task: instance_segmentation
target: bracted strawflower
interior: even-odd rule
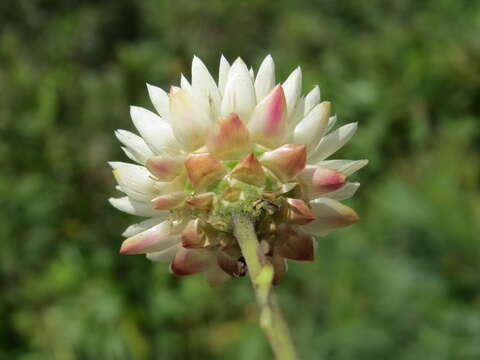
[[[178,277],[202,272],[210,283],[217,284],[231,277],[239,277],[250,274],[261,311],[261,323],[278,359],[291,359],[297,357],[270,285],[279,283],[287,270],[287,260],[312,261],[315,255],[315,236],[324,236],[335,229],[353,224],[360,219],[355,211],[339,202],[354,195],[359,186],[359,182],[348,182],[348,177],[367,164],[367,160],[326,160],[351,138],[357,127],[356,123],[346,124],[332,131],[337,119],[332,115],[330,102],[320,100],[320,90],[317,85],[305,96],[301,96],[302,76],[300,68],[295,69],[283,83],[276,83],[273,58],[267,55],[256,75],[239,57],[232,65],[222,56],[217,83],[199,58],[193,57],[191,83],[182,74],[179,86],[172,86],[168,93],[158,87],[147,84],[148,92],[156,112],[132,105],[130,114],[140,136],[121,129],[115,133],[128,157],[138,164],[110,162],[123,197],[110,199],[111,204],[121,211],[148,219],[127,227],[123,234],[126,239],[119,250],[123,254],[145,254],[149,260],[170,262],[170,271]]]

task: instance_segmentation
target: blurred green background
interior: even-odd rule
[[[118,128],[133,129],[128,114],[129,103],[150,107],[145,81],[164,87],[178,83],[180,71],[188,75],[192,54],[199,55],[216,75],[221,52],[232,62],[238,55],[256,68],[269,52],[276,59],[278,79],[284,79],[295,66],[302,65],[305,92],[319,82],[323,98],[331,100],[341,122],[359,121],[359,132],[338,156],[355,159],[368,158],[371,164],[354,177],[363,184],[355,198],[347,202],[362,216],[362,222],[320,239],[315,263],[290,265],[289,272],[277,290],[303,359],[480,359],[480,1],[452,0],[343,1],[287,0],[140,1],[4,0],[0,2],[0,334],[0,359],[36,360],[41,359],[271,359],[271,352],[258,326],[254,298],[247,279],[232,280],[220,288],[210,288],[202,277],[174,278],[162,264],[151,263],[141,256],[119,256],[122,230],[136,219],[110,207],[106,199],[114,194],[114,181],[106,160],[126,160],[112,132]]]

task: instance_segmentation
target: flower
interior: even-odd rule
[[[158,87],[147,84],[148,92],[156,112],[132,105],[130,114],[140,136],[125,130],[115,131],[126,155],[137,164],[110,162],[123,197],[110,199],[110,203],[121,211],[148,219],[128,227],[123,234],[126,238],[119,251],[123,254],[145,254],[151,261],[170,261],[170,270],[179,276],[203,272],[211,283],[220,282],[229,277],[245,275],[247,268],[236,239],[232,234],[231,217],[237,211],[247,211],[256,216],[255,229],[263,251],[274,267],[274,283],[279,282],[286,270],[286,259],[311,262],[315,254],[315,236],[325,236],[334,229],[354,224],[359,218],[353,210],[339,202],[354,195],[359,186],[359,182],[349,182],[346,178],[367,164],[367,160],[325,160],[350,140],[357,128],[357,123],[350,123],[332,131],[337,117],[331,115],[331,103],[320,99],[320,90],[317,85],[305,96],[301,96],[302,76],[300,68],[295,69],[283,83],[276,84],[273,58],[269,55],[265,58],[256,74],[239,58],[230,65],[222,55],[217,83],[201,60],[193,57],[191,84],[182,74],[179,86],[172,86],[168,93]]]

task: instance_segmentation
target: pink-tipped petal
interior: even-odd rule
[[[222,163],[215,157],[207,153],[190,154],[185,163],[185,168],[186,166],[188,176],[194,188],[199,189],[204,188],[221,179],[226,174],[226,169]]]
[[[317,219],[301,228],[315,235],[323,236],[336,229],[337,228],[348,226],[356,222],[360,219],[354,210],[333,199],[325,198],[323,197],[310,201],[310,206]]]
[[[338,190],[346,183],[346,175],[335,170],[313,165],[307,165],[303,171],[299,175],[299,179],[308,197],[313,198]]]
[[[125,240],[122,244],[119,252],[122,254],[137,254],[160,251],[172,246],[179,242],[179,237],[175,233],[170,221],[165,221],[147,230]]]
[[[260,159],[261,163],[271,170],[281,181],[288,181],[292,179],[304,169],[306,164],[306,147],[303,145],[286,144],[274,150],[264,153]]]
[[[155,177],[161,181],[171,181],[181,173],[184,169],[183,161],[178,157],[161,156],[157,156],[148,159],[145,166]]]
[[[291,198],[286,198],[288,206],[287,211],[287,222],[291,224],[300,225],[305,225],[315,220],[315,216],[312,212],[308,206],[303,200]]]
[[[317,195],[334,191],[345,185],[346,177],[343,173],[333,170],[327,168],[317,167],[313,175],[312,182],[313,187]]]
[[[312,236],[296,228],[288,226],[280,226],[278,230],[277,240],[281,243],[276,248],[276,253],[281,256],[290,259],[300,261],[313,261],[315,254],[315,249],[314,240]]]
[[[255,154],[250,154],[246,157],[235,166],[230,174],[231,177],[240,181],[256,186],[263,186],[265,183],[265,174],[262,167],[260,163],[254,155]]]
[[[213,204],[215,197],[215,193],[211,192],[207,192],[191,198],[186,201],[187,204],[199,210],[207,210],[211,208]]]
[[[171,264],[170,268],[172,273],[178,276],[183,276],[190,275],[204,271],[208,269],[211,265],[215,259],[215,253],[212,251],[204,249],[187,249],[183,247],[179,247]]]
[[[191,220],[187,225],[183,231],[181,236],[182,246],[185,248],[201,248],[204,246],[206,238],[205,234],[201,227],[200,219],[196,218],[198,219]]]
[[[186,191],[180,191],[176,192],[163,195],[158,196],[151,201],[154,206],[155,210],[168,210],[180,207],[184,204],[188,194]]]
[[[279,145],[285,137],[287,114],[285,95],[282,86],[277,85],[266,98],[257,105],[250,121],[248,125],[252,138],[255,142],[268,147],[274,147]]]
[[[221,159],[237,159],[250,151],[252,146],[248,129],[240,119],[237,114],[232,113],[229,117],[220,121],[217,130],[208,137],[206,145],[209,152],[213,155]]]

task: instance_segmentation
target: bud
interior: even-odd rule
[[[228,118],[221,120],[216,131],[209,136],[206,143],[207,148],[210,153],[220,159],[236,159],[241,156],[250,151],[252,146],[248,130],[240,119],[237,114],[232,113]]]
[[[279,243],[275,249],[276,253],[286,258],[299,261],[313,261],[315,250],[313,237],[310,235],[298,229],[291,226],[282,225],[278,227],[277,240]]]
[[[286,144],[274,150],[264,153],[260,159],[261,163],[271,170],[281,181],[288,181],[292,179],[304,169],[306,164],[306,147],[303,145]]]
[[[214,255],[211,251],[204,249],[188,249],[183,247],[179,247],[171,264],[170,269],[173,274],[180,276],[190,275],[201,272],[207,270],[215,259]]]
[[[148,170],[158,179],[161,181],[171,181],[176,177],[184,170],[184,166],[183,162],[180,157],[157,156],[148,159],[145,165]]]
[[[260,163],[253,154],[250,154],[236,165],[233,169],[230,174],[231,177],[238,180],[252,185],[262,187],[265,183],[265,174]]]
[[[206,192],[191,198],[186,201],[187,204],[199,210],[207,210],[211,208],[213,204],[215,197],[215,193],[211,192]]]
[[[192,184],[195,189],[202,189],[207,187],[213,183],[222,179],[226,172],[225,166],[215,157],[207,153],[190,154],[185,162],[185,166],[187,170],[187,174]]]
[[[300,225],[304,225],[309,223],[315,220],[315,216],[307,205],[304,201],[299,199],[287,198],[286,200],[288,205],[287,208],[287,216],[286,221],[290,224]]]
[[[180,191],[176,192],[158,196],[151,201],[153,203],[155,210],[168,210],[172,209],[177,208],[183,205],[188,196],[188,192],[184,191]]]

